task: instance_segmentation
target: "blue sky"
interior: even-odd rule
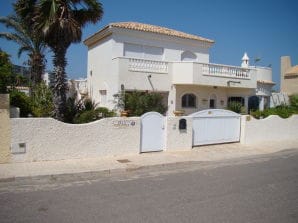
[[[215,40],[215,43],[210,52],[210,62],[215,63],[233,65],[240,65],[243,53],[247,52],[252,64],[254,58],[258,57],[262,60],[257,63],[261,66],[272,65],[274,81],[278,83],[276,89],[279,89],[280,61],[280,57],[286,55],[291,56],[292,60],[292,64],[298,64],[298,0],[292,0],[207,0],[149,0],[102,0],[104,11],[103,19],[95,25],[87,25],[83,31],[83,39],[89,36],[111,22],[130,21],[134,21],[162,26],[197,35]],[[77,78],[86,76],[87,64],[87,47],[82,43],[74,44],[68,49],[67,57],[68,61],[67,72],[69,78]],[[4,40],[0,40],[0,48],[11,55],[12,62],[20,65],[25,61],[26,57],[17,58],[17,46]],[[9,15],[12,11],[11,4],[13,0],[1,0],[0,15],[3,16]],[[48,53],[47,57],[48,63],[48,69],[52,69],[51,60],[52,53]],[[6,28],[0,25],[0,30],[4,31]]]

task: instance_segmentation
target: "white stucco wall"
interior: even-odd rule
[[[139,153],[140,145],[140,118],[107,118],[91,123],[76,125],[63,123],[50,118],[17,118],[11,119],[12,129],[11,143],[14,148],[20,143],[26,143],[26,153],[13,154],[12,159],[13,162],[25,162],[45,160],[55,160],[81,158],[89,158],[101,156],[125,154],[135,154]]]
[[[268,67],[256,67],[254,68],[256,73],[257,79],[258,80],[272,81],[272,69]]]
[[[158,73],[148,72],[130,71],[128,65],[129,61],[125,58],[118,58],[114,59],[115,63],[119,69],[119,82],[124,85],[126,90],[143,90],[154,91],[152,90],[159,91],[169,91],[171,85],[171,81],[170,74],[168,73]],[[150,79],[149,77],[150,74]]]
[[[248,118],[242,118],[242,122],[243,135],[241,139],[241,143],[246,144],[254,144],[270,142],[271,143],[275,141],[283,141],[287,140],[291,141],[296,140],[297,142],[298,136],[298,115],[294,115],[286,119],[281,118],[278,116],[274,115],[268,117],[264,119],[257,120],[252,117]]]
[[[118,73],[115,72],[112,62],[112,53],[113,41],[110,36],[104,40],[99,42],[95,45],[88,49],[88,65],[87,80],[88,94],[96,103],[100,102],[100,97],[99,90],[107,90],[107,99],[105,104],[101,102],[98,106],[109,107],[110,109],[114,108],[114,102],[113,104],[114,99],[113,95],[118,91]]]
[[[192,148],[192,118],[190,117],[180,116],[182,117],[168,117],[167,120],[167,126],[166,131],[167,129],[166,138],[166,147],[168,151],[174,151],[191,150]],[[179,120],[181,120],[182,119],[186,119],[187,123],[187,129],[185,130],[179,130]]]
[[[205,43],[199,43],[198,41],[180,38],[158,34],[146,32],[142,32],[131,30],[115,30],[112,37],[115,41],[113,48],[113,58],[123,56],[124,48],[124,43],[131,43],[143,45],[148,46],[153,46],[165,48],[164,49],[163,61],[181,61],[181,54],[186,51],[189,51],[195,54],[197,58],[196,62],[209,63],[209,49],[210,45]]]

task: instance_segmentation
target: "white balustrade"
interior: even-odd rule
[[[250,79],[250,70],[246,68],[231,66],[220,65],[214,64],[202,64],[202,71],[203,75],[217,76],[222,77],[227,77],[243,79]]]
[[[155,73],[168,73],[168,63],[163,61],[157,61],[141,59],[129,58],[129,70],[132,71],[137,71]]]

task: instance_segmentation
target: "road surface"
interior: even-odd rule
[[[31,222],[123,222],[127,223],[152,222],[167,222],[171,223],[178,222],[233,222],[237,223],[241,222],[284,223],[298,223],[298,150],[289,150],[273,154],[213,162],[187,163],[158,167],[147,168],[123,173],[116,173],[109,175],[84,174],[68,176],[55,176],[38,179],[25,179],[0,183],[0,222]]]

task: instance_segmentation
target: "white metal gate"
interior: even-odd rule
[[[193,117],[193,146],[212,144],[226,143],[231,142],[236,142],[240,141],[240,133],[241,115],[234,112],[228,110],[216,109],[208,109],[210,110],[205,110],[189,115]]]
[[[141,116],[141,151],[139,152],[147,152],[160,151],[164,149],[165,143],[165,117],[160,114],[161,113],[153,112],[148,112]]]

